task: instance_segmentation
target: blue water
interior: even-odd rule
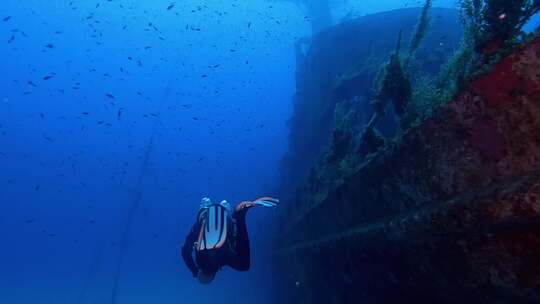
[[[255,209],[248,218],[253,254],[252,271],[240,274],[225,268],[210,287],[198,285],[180,259],[180,245],[194,220],[200,198],[207,195],[217,200],[226,199],[233,203],[275,193],[281,158],[287,148],[287,120],[291,117],[295,70],[294,44],[300,37],[309,36],[311,27],[304,8],[285,1],[239,0],[178,1],[106,0],[82,1],[3,0],[0,9],[0,191],[0,303],[111,303],[117,278],[117,303],[271,303],[272,290],[266,284],[272,274],[267,250],[268,230],[274,212]],[[416,1],[373,1],[335,4],[335,20],[352,12],[358,15],[407,6],[417,6]],[[435,1],[436,6],[452,6],[454,1]]]

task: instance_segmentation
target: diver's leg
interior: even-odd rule
[[[235,219],[237,231],[236,240],[236,252],[235,256],[230,259],[229,264],[233,269],[240,271],[248,271],[250,267],[250,243],[246,223],[246,213],[249,208],[245,208],[237,211],[233,214],[233,218]]]
[[[248,210],[255,206],[274,207],[279,203],[279,200],[271,197],[262,197],[254,201],[245,201],[240,203],[236,206],[235,211],[232,216],[235,219],[237,231],[235,247],[235,255],[229,259],[228,265],[239,271],[247,271],[250,267],[250,243],[246,225],[246,214]]]

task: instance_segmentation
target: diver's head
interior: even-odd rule
[[[216,274],[215,272],[206,273],[202,271],[199,271],[197,278],[200,284],[206,285],[210,284],[214,279]]]

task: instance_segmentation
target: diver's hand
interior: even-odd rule
[[[239,211],[250,208],[256,205],[255,204],[255,203],[251,201],[242,201],[244,202],[240,202],[236,207],[236,211]]]

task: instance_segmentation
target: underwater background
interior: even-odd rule
[[[272,262],[276,211],[252,210],[247,219],[252,246],[252,270],[242,274],[225,267],[210,286],[200,285],[181,261],[180,248],[195,219],[201,197],[208,196],[215,200],[225,199],[232,203],[267,195],[289,196],[282,192],[281,172],[288,142],[296,83],[297,64],[295,50],[297,41],[325,28],[356,17],[396,9],[422,6],[424,1],[329,1],[329,7],[323,7],[326,1],[244,0],[165,1],[119,0],[27,1],[3,0],[0,9],[0,289],[0,303],[276,303],[273,282],[281,280]],[[434,7],[456,8],[455,0],[433,2]],[[332,21],[319,19],[317,12],[329,8]],[[530,31],[538,27],[537,15],[525,28]],[[393,32],[387,39],[393,45],[396,38]],[[288,205],[290,200],[282,199],[281,205]]]

